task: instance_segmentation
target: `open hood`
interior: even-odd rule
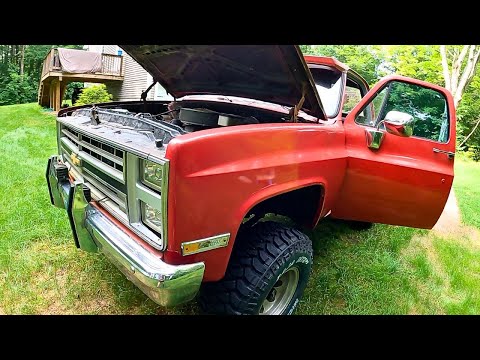
[[[197,94],[214,94],[250,98],[288,106],[296,106],[301,100],[304,94],[305,99],[301,108],[305,112],[318,118],[325,119],[325,113],[311,76],[300,49],[294,45],[118,45],[142,66],[175,98]]]

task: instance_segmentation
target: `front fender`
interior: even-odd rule
[[[332,204],[342,182],[346,164],[343,127],[336,125],[298,124],[271,124],[249,125],[200,131],[175,138],[168,145],[166,156],[170,161],[168,220],[169,242],[165,257],[167,262],[177,264],[204,261],[206,265],[205,281],[219,280],[223,277],[238,230],[244,217],[252,207],[270,197],[313,184],[321,184],[325,189],[324,212]],[[205,238],[230,232],[230,240],[227,247],[187,256],[181,256],[181,243]]]

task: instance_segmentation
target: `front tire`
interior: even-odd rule
[[[307,283],[311,270],[313,254],[312,243],[306,235],[297,230],[275,222],[259,222],[254,227],[243,229],[239,234],[224,278],[216,283],[205,283],[201,290],[199,302],[203,310],[208,313],[223,314],[263,314],[282,315],[291,314],[297,306]]]

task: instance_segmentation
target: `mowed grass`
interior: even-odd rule
[[[454,186],[462,215],[462,219],[464,223],[480,228],[480,162],[476,163],[462,157],[455,159],[456,163],[455,172],[456,179]]]
[[[59,314],[104,313],[135,314],[192,313],[196,311],[195,302],[178,309],[168,310],[160,308],[146,297],[100,254],[88,254],[75,249],[65,211],[51,206],[45,180],[46,160],[56,152],[55,116],[44,112],[35,104],[0,107],[0,313],[26,314],[51,313]]]
[[[35,104],[0,107],[0,314],[200,314],[195,301],[175,309],[163,309],[151,301],[100,254],[83,253],[75,248],[65,212],[50,205],[45,180],[45,168],[48,157],[56,152],[55,119],[53,115],[44,112]],[[455,189],[465,225],[461,225],[456,233],[445,237],[430,231],[376,224],[369,230],[359,231],[350,229],[343,221],[324,220],[310,235],[313,241],[315,254],[312,276],[296,314],[480,314],[480,239],[479,235],[480,193],[480,165],[464,160],[456,159]]]

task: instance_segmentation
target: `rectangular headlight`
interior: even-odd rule
[[[143,163],[142,179],[145,184],[159,191],[161,191],[163,176],[163,166],[159,164],[152,162],[153,161],[144,160]]]
[[[160,234],[162,234],[162,214],[160,210],[153,207],[141,201],[142,217],[143,222],[148,226],[152,228],[152,229]]]

